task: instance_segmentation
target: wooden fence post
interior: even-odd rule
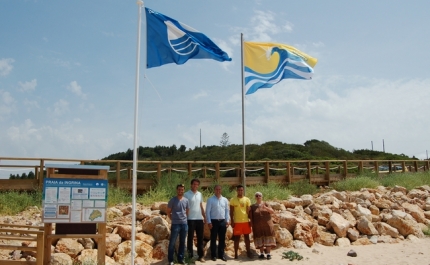
[[[120,181],[121,168],[121,164],[120,161],[117,161],[116,166],[116,187],[119,187]]]
[[[270,170],[269,169],[269,162],[265,162],[264,169],[265,167],[265,172],[264,183],[266,183],[266,185],[269,181]]]
[[[344,172],[343,173],[343,178],[346,179],[348,174],[347,160],[343,161]]]
[[[187,165],[188,176],[191,177],[192,177],[192,165],[193,164],[189,163]]]
[[[219,162],[215,164],[215,180],[218,184],[219,183],[220,175],[220,164]]]
[[[331,183],[330,174],[330,165],[328,161],[325,161],[325,171],[326,179],[328,179],[328,185],[332,184]]]
[[[288,184],[291,184],[292,181],[291,177],[292,179],[291,172],[291,166],[290,162],[286,162],[286,177]]]
[[[157,176],[159,182],[161,179],[161,163],[157,163]]]
[[[358,168],[358,174],[362,174],[363,172],[363,161],[359,161]]]
[[[39,189],[42,189],[43,187],[44,171],[44,160],[42,159],[40,160],[39,175],[38,179],[39,183]]]
[[[311,165],[310,161],[308,161],[306,162],[307,172],[307,177],[309,181],[310,184],[312,184],[311,177],[311,167],[310,163]]]

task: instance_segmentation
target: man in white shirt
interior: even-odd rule
[[[193,257],[193,244],[194,232],[196,233],[197,241],[197,247],[198,261],[205,262],[203,255],[204,255],[203,245],[204,225],[206,219],[204,210],[203,205],[203,199],[202,195],[198,190],[200,183],[199,179],[191,179],[191,189],[184,194],[184,197],[188,199],[190,207],[189,213],[187,219],[188,227],[187,250],[189,257]]]

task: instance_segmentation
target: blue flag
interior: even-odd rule
[[[145,8],[147,25],[147,68],[155,67],[170,63],[183,64],[190,59],[213,59],[219,61],[231,61],[227,53],[220,49],[215,43],[202,33],[184,24],[149,8]]]

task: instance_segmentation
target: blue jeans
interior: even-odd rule
[[[184,261],[185,243],[186,236],[188,231],[188,225],[186,224],[172,224],[171,227],[171,232],[169,244],[168,249],[168,261],[173,263],[174,259],[174,255],[175,245],[178,235],[179,235],[179,246],[178,250],[177,255],[178,262]]]

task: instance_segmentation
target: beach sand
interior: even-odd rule
[[[238,259],[227,256],[227,263],[221,260],[213,261],[208,258],[205,263],[195,262],[196,265],[204,264],[205,265],[217,265],[260,264],[283,265],[287,264],[314,265],[430,265],[430,238],[428,237],[423,239],[405,240],[399,243],[380,243],[371,245],[359,246],[338,247],[338,246],[329,247],[317,244],[307,249],[279,248],[272,250],[272,260],[258,259],[256,252],[253,260],[246,257],[246,252],[241,253]],[[291,261],[287,259],[282,259],[282,254],[289,251],[293,251],[303,256],[303,260],[295,260]],[[351,257],[346,255],[351,249],[357,253],[357,257]],[[153,263],[158,265],[167,264],[167,261],[161,261]]]

